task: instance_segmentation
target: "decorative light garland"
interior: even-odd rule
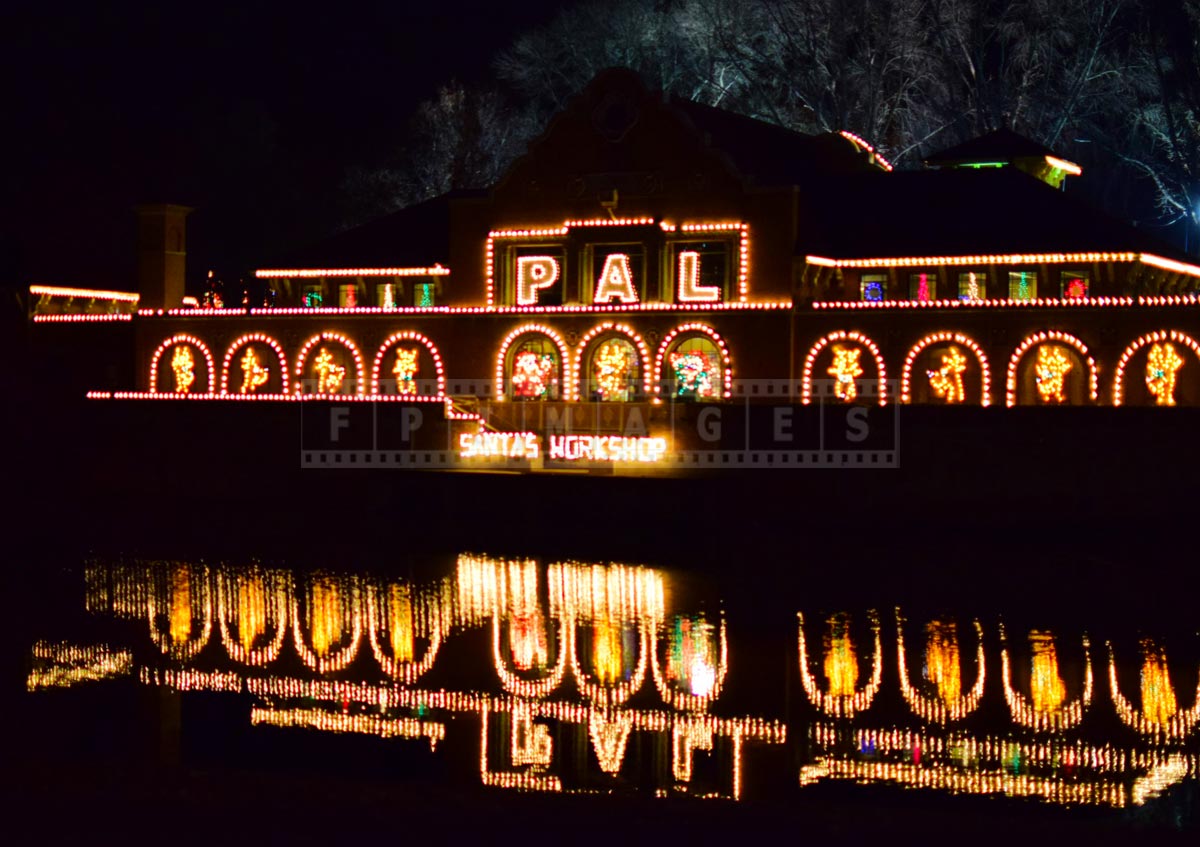
[[[244,346],[259,343],[270,347],[275,353],[278,359],[281,381],[280,393],[286,395],[289,389],[287,358],[280,344],[273,338],[262,333],[255,332],[242,335],[233,341],[227,349],[223,361],[221,371],[220,394],[228,394],[230,370],[235,353]],[[249,393],[243,390],[239,394]]]
[[[980,405],[986,407],[991,404],[991,372],[987,357],[981,347],[971,338],[961,333],[937,332],[925,336],[914,345],[907,354],[902,368],[900,396],[901,402],[906,404],[912,402],[911,382],[913,365],[918,355],[930,345],[943,342],[952,342],[968,348],[973,352],[980,366],[981,376],[981,398]]]
[[[213,357],[208,347],[199,339],[189,334],[178,333],[163,341],[155,351],[151,359],[149,375],[151,391],[157,393],[158,365],[161,358],[168,348],[181,344],[192,345],[203,354],[206,366],[207,393],[212,393],[214,385],[214,375]],[[189,391],[182,394],[190,394],[190,385]]]
[[[1125,370],[1131,358],[1139,349],[1147,344],[1154,343],[1172,342],[1182,344],[1190,349],[1200,360],[1200,345],[1194,337],[1174,329],[1153,332],[1141,336],[1124,349],[1115,370],[1113,385],[1113,406],[1120,406],[1123,402],[1123,391]]]
[[[304,368],[309,351],[315,345],[324,341],[331,341],[339,343],[352,355],[356,367],[355,374],[355,388],[353,394],[364,395],[365,375],[363,360],[358,348],[350,338],[338,332],[325,331],[311,337],[302,347],[296,359],[295,374],[296,379],[294,389],[296,394],[302,394]],[[317,391],[315,396],[326,396],[324,391]]]
[[[721,395],[724,400],[732,397],[732,361],[728,347],[717,331],[708,325],[699,323],[687,323],[672,329],[664,338],[660,344],[655,358],[653,384],[656,404],[661,402],[662,375],[666,355],[674,340],[679,336],[692,333],[707,335],[716,346],[721,356],[723,368]]]
[[[562,395],[566,397],[574,396],[574,387],[571,380],[572,366],[569,349],[561,335],[551,327],[543,324],[524,324],[509,332],[502,341],[496,361],[495,372],[495,396],[498,401],[503,401],[505,397],[506,367],[508,350],[514,340],[526,334],[539,335],[549,338],[557,346],[560,357],[558,368],[564,385]]]
[[[443,361],[437,346],[425,335],[416,331],[402,331],[391,334],[381,345],[374,358],[371,375],[371,395],[380,395],[380,375],[387,352],[396,343],[407,340],[419,342],[425,347],[433,363],[436,376],[436,391],[435,398],[441,399],[446,397],[445,380],[445,371]],[[410,395],[404,395],[410,400],[416,398]]]
[[[581,386],[585,384],[586,377],[583,371],[585,359],[584,354],[588,344],[595,337],[606,332],[625,336],[633,343],[639,354],[639,367],[642,372],[643,393],[648,397],[651,393],[650,359],[648,349],[641,335],[627,324],[605,321],[586,332],[575,349],[575,362],[579,370],[575,379],[573,398],[578,402],[581,398]]]
[[[448,276],[452,271],[438,264],[428,267],[388,268],[299,269],[263,269],[254,271],[256,278],[264,279],[277,278],[301,278],[379,276],[387,277]]]
[[[1047,341],[1058,341],[1073,347],[1080,355],[1088,371],[1088,388],[1090,400],[1096,402],[1098,395],[1098,382],[1096,364],[1089,354],[1088,348],[1076,336],[1054,330],[1035,333],[1026,337],[1014,352],[1009,362],[1006,383],[1006,407],[1013,407],[1016,403],[1017,368],[1024,354],[1032,347]]]

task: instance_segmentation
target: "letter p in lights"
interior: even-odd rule
[[[560,274],[558,262],[551,256],[529,256],[517,258],[517,305],[536,305],[538,298],[538,291],[548,288],[557,282]]]

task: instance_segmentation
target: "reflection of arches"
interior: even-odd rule
[[[872,671],[870,681],[862,688],[850,694],[827,693],[822,691],[809,666],[803,614],[797,612],[799,665],[802,684],[810,701],[818,710],[831,717],[849,717],[868,708],[879,690],[882,678],[882,645],[878,616],[873,612],[867,613],[873,640]]]
[[[261,343],[271,348],[275,353],[278,360],[280,372],[280,394],[288,394],[289,378],[287,360],[281,345],[274,339],[262,333],[249,333],[237,338],[228,348],[223,361],[221,373],[220,394],[227,394],[230,375],[230,369],[235,355],[240,349],[253,343]]]
[[[286,636],[291,586],[289,578],[283,574],[259,570],[237,571],[225,569],[217,573],[217,616],[222,642],[231,660],[244,664],[262,666],[276,660]],[[275,632],[266,645],[256,646],[254,642],[266,632],[268,625],[274,626]],[[236,627],[235,633],[231,633],[231,621]]]
[[[606,321],[595,327],[585,334],[576,348],[575,363],[578,370],[575,380],[573,398],[578,402],[585,388],[591,398],[593,377],[591,365],[598,351],[611,340],[619,339],[624,340],[633,348],[633,353],[637,360],[637,370],[630,381],[634,384],[640,381],[642,394],[649,396],[650,390],[650,370],[648,350],[642,337],[627,325]],[[588,344],[599,336],[594,350],[588,351]]]
[[[206,365],[206,376],[207,388],[203,393],[212,393],[214,380],[214,362],[212,354],[206,344],[196,337],[189,334],[179,333],[165,340],[161,343],[152,356],[150,367],[150,392],[158,392],[158,368],[160,360],[165,352],[170,348],[178,344],[184,344],[193,346],[203,354]],[[162,393],[176,393],[172,391]]]
[[[941,723],[960,720],[975,711],[978,707],[984,690],[985,676],[985,662],[982,627],[978,619],[973,622],[977,640],[976,662],[977,674],[975,684],[969,692],[959,695],[951,703],[923,694],[913,686],[909,677],[904,640],[904,620],[898,607],[896,611],[898,666],[902,694],[915,714],[927,721]]]
[[[340,333],[327,331],[314,336],[307,341],[301,349],[297,357],[295,371],[295,394],[303,394],[304,374],[304,369],[309,352],[314,346],[323,341],[330,341],[340,343],[351,355],[355,364],[355,394],[364,394],[365,380],[364,366],[362,357],[357,347],[351,339]]]
[[[1176,330],[1151,332],[1138,338],[1125,349],[1121,356],[1115,371],[1113,387],[1113,406],[1122,406],[1124,389],[1123,384],[1124,373],[1132,356],[1142,347],[1151,343],[1167,341],[1182,344],[1191,349],[1196,356],[1200,359],[1200,344],[1191,336]]]
[[[1145,736],[1165,738],[1175,741],[1181,741],[1191,734],[1200,720],[1200,682],[1198,682],[1193,705],[1189,710],[1177,706],[1171,715],[1162,720],[1133,706],[1122,693],[1118,682],[1114,650],[1111,641],[1108,645],[1109,659],[1108,674],[1112,699],[1118,715],[1124,723]],[[1161,655],[1161,671],[1163,678],[1159,684],[1171,685],[1167,672],[1165,651]],[[1143,651],[1150,649],[1148,645],[1143,645]],[[1175,699],[1172,687],[1171,700]],[[1145,673],[1143,669],[1143,686]]]
[[[1025,338],[1014,352],[1008,364],[1006,384],[1006,405],[1011,408],[1017,404],[1017,389],[1018,367],[1026,353],[1032,348],[1044,342],[1057,341],[1074,349],[1078,354],[1082,363],[1086,366],[1088,373],[1087,394],[1092,402],[1097,401],[1098,391],[1097,371],[1094,359],[1090,356],[1087,346],[1074,335],[1052,330],[1036,333]]]
[[[405,684],[412,684],[430,669],[439,652],[442,642],[444,626],[438,604],[429,602],[428,596],[416,592],[408,586],[394,583],[383,586],[372,586],[367,588],[367,630],[372,651],[381,668],[391,677]],[[419,661],[398,657],[394,646],[390,654],[384,650],[379,637],[380,633],[386,629],[395,645],[398,633],[404,628],[410,643],[418,634],[418,628],[424,628],[427,642],[424,653]],[[399,619],[406,612],[409,617],[408,622]]]
[[[403,331],[394,333],[384,341],[377,352],[373,363],[371,379],[371,394],[380,394],[380,375],[386,354],[396,343],[406,340],[416,341],[424,346],[433,363],[436,375],[436,397],[440,398],[445,396],[445,378],[443,362],[438,349],[428,337],[419,332],[413,331]],[[418,389],[417,396],[426,396]]]
[[[973,339],[960,333],[940,332],[927,335],[916,343],[907,354],[903,365],[901,379],[901,403],[912,403],[911,381],[913,365],[918,355],[929,346],[942,342],[959,344],[973,351],[980,366],[981,374],[981,406],[989,406],[991,402],[991,374],[989,364],[985,353]]]
[[[557,348],[558,357],[557,370],[561,384],[560,396],[568,398],[574,396],[573,387],[570,383],[572,370],[567,346],[560,335],[550,327],[539,324],[526,324],[511,331],[503,340],[497,355],[495,371],[495,393],[498,401],[506,398],[506,384],[511,375],[511,364],[508,360],[510,348],[514,348],[514,342],[526,335],[548,338]]]
[[[189,661],[195,658],[210,641],[213,621],[213,607],[207,567],[201,568],[199,574],[193,579],[192,568],[186,565],[176,565],[166,574],[168,581],[165,593],[168,622],[168,633],[165,637],[158,629],[158,586],[152,584],[147,594],[147,612],[151,639],[164,654],[178,661]],[[193,638],[192,629],[196,616],[196,604],[192,599],[194,594],[199,594],[199,608],[201,625],[199,635]]]
[[[711,674],[711,679],[702,680],[703,693],[696,691],[697,684],[695,668],[687,668],[692,677],[693,691],[680,690],[677,686],[673,686],[662,670],[657,643],[652,643],[650,656],[652,674],[663,701],[679,711],[703,711],[720,696],[723,684],[728,668],[728,660],[726,622],[722,614],[716,635],[715,666],[702,669],[706,675]]]
[[[1036,699],[1026,697],[1013,686],[1011,678],[1011,667],[1007,641],[1003,639],[1005,634],[1002,626],[1001,633],[1003,643],[1001,651],[1002,681],[1006,700],[1015,722],[1037,731],[1059,731],[1076,726],[1082,721],[1084,712],[1090,704],[1093,695],[1094,681],[1087,636],[1082,637],[1084,656],[1084,678],[1082,694],[1078,699],[1063,703],[1050,711],[1036,708]],[[1058,673],[1056,667],[1051,669],[1054,674]]]
[[[336,577],[325,575],[313,575],[305,586],[298,586],[293,594],[290,613],[296,650],[303,662],[319,674],[343,670],[357,655],[363,631],[361,597],[358,581],[351,577]],[[314,642],[313,648],[306,642],[303,629],[306,621]],[[350,631],[348,638],[342,630],[349,617]],[[303,594],[307,615],[302,615],[300,604]],[[320,629],[320,644],[316,637]]]
[[[655,395],[661,395],[663,375],[666,364],[666,357],[672,350],[688,341],[688,336],[707,336],[715,346],[720,357],[721,375],[721,385],[716,393],[722,398],[729,399],[732,395],[732,363],[730,353],[723,339],[713,328],[701,323],[686,323],[675,328],[661,341],[655,358],[653,382]]]
[[[868,349],[872,354],[877,370],[877,383],[878,401],[880,405],[886,405],[886,368],[878,346],[867,336],[857,331],[846,331],[842,330],[828,334],[816,342],[806,356],[802,373],[802,391],[801,402],[805,405],[810,404],[812,399],[812,373],[817,357],[829,344],[839,341],[853,341]]]

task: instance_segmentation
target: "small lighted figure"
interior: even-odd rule
[[[939,398],[950,404],[961,403],[965,398],[962,376],[966,368],[967,358],[957,346],[951,346],[941,354],[941,367],[937,370],[928,370],[927,375],[933,392]]]
[[[1141,644],[1143,655],[1143,663],[1141,671],[1141,691],[1143,715],[1147,721],[1161,725],[1167,723],[1177,714],[1178,706],[1173,685],[1170,679],[1165,650],[1148,639],[1144,639]]]
[[[676,377],[677,392],[678,396],[688,396],[705,398],[716,396],[716,389],[713,378],[714,365],[706,355],[697,351],[671,353],[669,358]]]
[[[1066,285],[1065,298],[1073,300],[1084,299],[1088,296],[1088,285],[1087,281],[1081,278],[1071,278]]]
[[[968,274],[966,295],[962,298],[971,301],[976,301],[981,299],[981,292],[978,279],[976,273],[970,272]]]
[[[1066,689],[1059,672],[1059,667],[1054,639],[1050,633],[1034,631],[1029,636],[1032,652],[1031,689],[1033,708],[1040,713],[1047,714],[1057,711],[1066,698]]]
[[[240,394],[255,393],[257,389],[266,384],[269,378],[269,370],[261,365],[256,353],[252,347],[248,347],[240,361],[240,365],[243,373],[243,379],[240,389]]]
[[[606,401],[628,399],[628,381],[632,365],[628,348],[620,341],[615,339],[604,342],[597,351],[593,361],[593,378],[599,398]]]
[[[1043,345],[1038,348],[1035,369],[1037,390],[1042,403],[1063,403],[1067,401],[1064,391],[1066,377],[1072,368],[1071,360],[1064,348],[1056,345]]]
[[[390,283],[385,283],[382,288],[382,308],[386,310],[392,310],[396,308],[397,304],[394,284]]]
[[[514,360],[512,378],[512,390],[515,397],[530,399],[542,399],[548,397],[555,379],[556,361],[551,354],[541,354],[531,351],[521,351]]]
[[[834,391],[837,398],[845,402],[853,402],[857,396],[857,387],[856,378],[864,373],[859,361],[862,350],[857,347],[845,347],[841,345],[833,345],[833,363],[827,372],[835,378]]]
[[[194,367],[194,358],[189,346],[180,344],[175,346],[175,350],[172,359],[172,365],[175,381],[175,392],[182,394],[189,393],[195,380]]]
[[[1185,362],[1170,342],[1156,342],[1150,349],[1147,360],[1145,377],[1148,390],[1155,398],[1156,404],[1173,406],[1177,403],[1175,397],[1176,373]]]
[[[935,687],[943,702],[949,705],[959,700],[962,694],[960,647],[955,621],[935,621],[927,624],[927,636],[925,676]]]
[[[417,349],[397,348],[393,373],[396,377],[398,393],[404,395],[414,395],[418,394],[416,378],[418,370],[418,353]]]
[[[335,394],[340,392],[345,375],[345,368],[335,362],[333,357],[326,348],[322,347],[314,362],[314,368],[318,375],[318,394]]]

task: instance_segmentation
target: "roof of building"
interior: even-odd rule
[[[1146,252],[1190,262],[1182,253],[1152,235],[1101,212],[1071,192],[1060,191],[1014,168],[977,170],[938,170],[864,174],[830,181],[819,189],[807,192],[800,198],[805,210],[803,229],[797,242],[797,254],[841,259],[866,258],[1093,252]]]
[[[869,156],[854,143],[837,133],[810,135],[796,132],[752,118],[717,108],[674,97],[670,102],[671,107],[685,116],[702,133],[713,148],[726,155],[741,174],[762,185],[791,185],[803,182],[817,174],[844,175],[877,171],[879,167],[871,163]]]
[[[485,192],[459,190],[442,195],[335,234],[312,244],[277,257],[262,267],[290,269],[370,268],[381,267],[427,267],[436,264],[448,265],[450,256],[450,202],[456,198],[479,196]]]
[[[1041,159],[1047,156],[1058,156],[1054,151],[1005,127],[985,134],[933,154],[923,160],[926,165],[936,167],[976,163],[1010,163],[1018,159]]]

